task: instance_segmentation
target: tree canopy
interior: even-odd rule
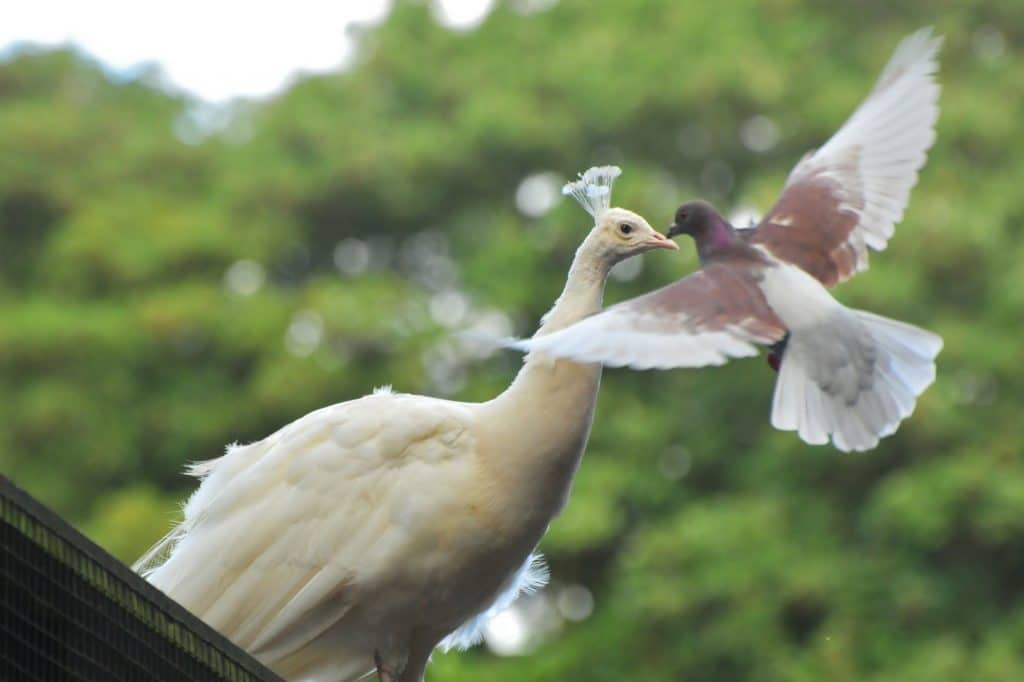
[[[768,421],[774,375],[761,358],[698,371],[606,371],[592,437],[568,505],[541,545],[552,565],[553,585],[535,602],[530,655],[504,658],[483,649],[434,657],[429,679],[548,680],[1024,680],[1024,374],[1020,336],[1024,297],[1024,52],[1024,4],[972,0],[938,10],[932,1],[824,3],[783,0],[704,3],[510,0],[499,4],[476,31],[449,31],[436,24],[423,3],[399,2],[382,24],[359,32],[356,62],[339,73],[303,79],[275,99],[233,105],[224,128],[212,126],[209,107],[163,90],[153,73],[117,78],[75,50],[20,50],[0,64],[0,469],[128,563],[165,532],[194,483],[180,474],[186,462],[216,457],[228,442],[257,440],[316,407],[361,396],[376,386],[469,400],[488,399],[508,384],[522,359],[510,353],[483,356],[451,335],[458,328],[528,335],[557,295],[590,218],[555,193],[563,180],[593,163],[623,166],[614,202],[664,226],[681,200],[704,196],[736,217],[768,209],[796,160],[829,137],[869,90],[899,38],[925,24],[943,35],[939,135],[895,237],[864,274],[835,291],[844,303],[930,328],[946,338],[937,380],[899,431],[870,453],[844,455],[773,430]],[[671,281],[697,266],[693,247],[682,242],[681,256],[655,253],[617,271],[606,296],[613,302]]]

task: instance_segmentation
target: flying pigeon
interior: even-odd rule
[[[871,449],[912,413],[917,396],[935,379],[934,359],[943,345],[940,336],[914,326],[843,306],[826,290],[868,267],[868,249],[883,250],[903,212],[934,137],[939,87],[934,78],[941,39],[926,28],[902,40],[870,94],[827,144],[805,156],[793,169],[776,204],[755,228],[736,230],[712,205],[698,200],[681,205],[667,235],[690,234],[695,240],[701,269],[673,284],[614,306],[550,335],[508,342],[509,347],[582,361],[645,369],[721,365],[730,358],[756,355],[755,344],[771,346],[769,361],[778,371],[770,423],[780,430],[795,430],[807,444],[831,443],[842,451]]]

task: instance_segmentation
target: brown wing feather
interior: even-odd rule
[[[849,239],[859,223],[858,210],[863,207],[863,197],[824,175],[805,177],[787,186],[775,205],[750,237],[750,242],[762,244],[777,258],[796,264],[827,286],[833,286],[867,267],[867,253]]]
[[[557,332],[511,343],[512,347],[585,362],[598,362],[611,366],[629,366],[637,369],[704,366],[722,364],[730,358],[757,354],[753,344],[771,344],[785,337],[786,328],[769,306],[758,284],[761,268],[771,267],[756,257],[748,256],[711,263],[682,280],[645,295],[621,303]]]
[[[760,244],[773,255],[798,266],[830,287],[868,267],[868,249],[883,250],[893,233],[894,225],[901,219],[917,175],[934,140],[934,126],[938,116],[939,85],[935,82],[936,58],[941,41],[925,29],[909,36],[899,44],[871,93],[830,140],[819,149],[805,156],[794,168],[780,198],[764,220],[746,239],[752,244]]]
[[[685,330],[695,333],[741,328],[750,341],[773,342],[785,335],[785,327],[768,304],[758,284],[760,264],[750,264],[754,269],[740,268],[741,262],[718,261],[710,263],[700,270],[675,283],[620,304],[624,308],[635,314],[653,313],[678,318]]]

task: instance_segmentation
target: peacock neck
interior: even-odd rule
[[[540,336],[560,330],[600,310],[602,305],[604,288],[609,268],[594,246],[590,245],[588,239],[578,248],[569,272],[564,289],[549,312],[544,315],[535,336]]]
[[[599,311],[602,306],[605,282],[611,265],[600,251],[597,238],[592,232],[578,249],[571,265],[564,289],[551,309],[542,317],[540,326],[534,336],[541,336],[555,332]],[[528,398],[532,400],[548,391],[562,388],[567,382],[574,385],[594,384],[593,391],[596,397],[596,384],[600,376],[600,366],[555,359],[536,353],[530,353],[526,357],[522,368],[509,388],[499,397]]]
[[[509,484],[509,490],[519,490],[533,498],[532,508],[545,525],[564,503],[574,474],[589,435],[601,377],[601,366],[551,358],[538,353],[531,353],[513,382],[503,393],[485,405],[489,435],[499,446],[489,451],[500,453],[499,460],[488,463],[496,479]],[[597,239],[588,238],[577,252],[563,291],[552,308],[544,317],[537,335],[553,333],[600,310],[606,278],[612,264],[602,255]]]

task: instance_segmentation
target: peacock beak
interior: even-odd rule
[[[654,231],[648,243],[653,248],[660,248],[670,250],[678,250],[679,246],[673,241],[666,236]]]

